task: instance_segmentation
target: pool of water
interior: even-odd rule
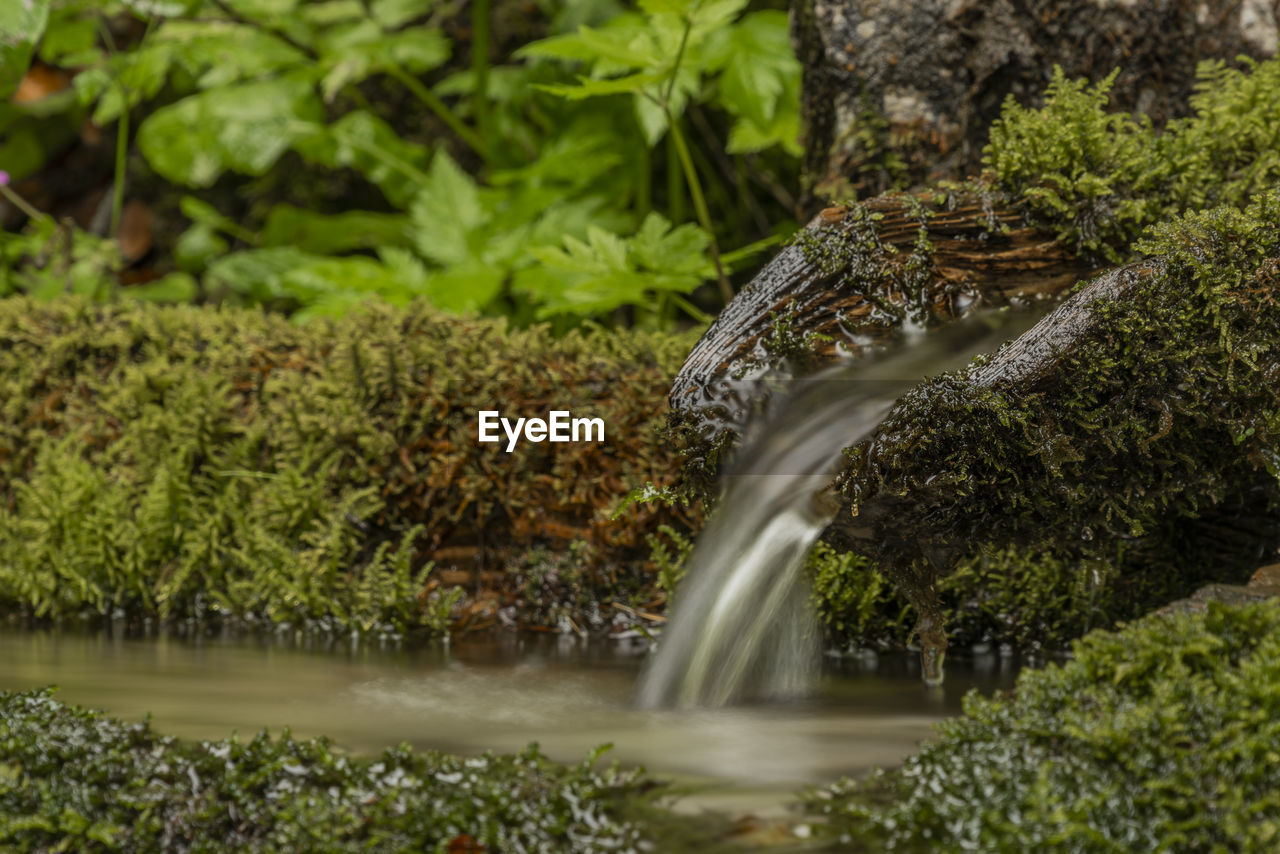
[[[911,656],[880,656],[874,659],[829,659],[817,696],[802,702],[700,711],[656,711],[631,708],[637,675],[648,653],[646,644],[505,633],[483,639],[415,649],[390,649],[367,645],[286,643],[278,638],[132,638],[113,633],[0,630],[0,690],[57,684],[59,699],[105,710],[129,720],[150,713],[159,732],[208,739],[289,727],[296,736],[327,735],[347,751],[368,754],[405,741],[416,747],[466,753],[515,750],[536,741],[551,759],[575,763],[598,744],[613,743],[612,757],[696,788],[684,806],[767,813],[779,809],[796,788],[895,764],[930,736],[936,721],[959,710],[960,698],[972,687],[987,691],[1011,685],[1017,662],[994,654],[948,663],[948,682],[941,691],[925,688]]]

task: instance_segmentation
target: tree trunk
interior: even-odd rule
[[[874,195],[892,189],[977,173],[988,128],[1008,95],[1027,105],[1036,104],[1056,65],[1069,76],[1100,80],[1119,68],[1112,92],[1115,109],[1149,115],[1157,126],[1185,113],[1200,61],[1216,59],[1234,62],[1239,55],[1263,59],[1276,54],[1280,0],[1026,0],[799,0],[793,20],[793,40],[803,66],[802,113],[806,130],[806,193],[801,208],[812,210],[816,200]]]

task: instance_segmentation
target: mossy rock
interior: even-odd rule
[[[577,573],[549,606],[552,621],[590,603],[655,596],[646,539],[665,523],[687,530],[694,518],[666,507],[637,506],[616,522],[609,515],[629,490],[650,481],[661,486],[674,478],[673,449],[655,431],[663,416],[663,394],[689,342],[678,337],[598,330],[555,338],[545,328],[514,329],[498,321],[442,317],[425,306],[368,308],[336,322],[295,326],[278,317],[251,310],[92,304],[70,300],[43,305],[16,297],[0,303],[0,606],[48,618],[92,614],[173,619],[219,616],[286,621],[343,631],[446,627],[450,600],[442,590],[461,580],[493,610],[520,601],[521,575],[508,570],[532,550],[578,548]],[[542,417],[553,408],[605,419],[605,443],[521,444],[513,452],[476,441],[479,409]]]
[[[1029,549],[1062,559],[1064,568],[1090,562],[1100,573],[1094,590],[1108,597],[1116,584],[1167,590],[1163,577],[1185,592],[1204,578],[1241,579],[1280,544],[1280,193],[1270,193],[1243,211],[1226,207],[1172,221],[1140,246],[1150,259],[1112,271],[1090,282],[1022,337],[960,372],[931,379],[905,394],[871,437],[851,448],[840,482],[845,504],[827,536],[874,556],[915,608],[921,622],[941,619],[940,581],[973,556],[1007,548]]]
[[[914,194],[893,194],[824,210],[729,305],[690,354],[672,387],[670,433],[684,445],[682,489],[711,499],[721,463],[731,455],[740,427],[770,386],[753,378],[802,374],[842,357],[860,357],[892,344],[904,326],[935,328],[984,307],[1063,299],[1075,283],[1111,268],[1113,284],[1133,275],[1137,295],[1164,287],[1171,274],[1181,294],[1192,280],[1261,275],[1266,233],[1230,234],[1218,241],[1254,241],[1247,257],[1218,252],[1191,259],[1182,249],[1215,241],[1201,234],[1215,216],[1227,233],[1239,209],[1280,182],[1280,160],[1270,131],[1280,123],[1280,59],[1229,68],[1220,63],[1201,66],[1197,92],[1163,129],[1111,108],[1112,79],[1094,85],[1055,74],[1040,110],[1008,102],[992,128],[983,177]],[[1033,412],[1023,410],[1014,390],[999,393],[985,416],[972,418],[989,389],[960,391],[953,378],[913,392],[917,429],[938,455],[880,493],[907,493],[926,481],[935,489],[960,480],[970,485],[946,499],[940,516],[927,515],[928,491],[903,517],[902,533],[886,522],[875,534],[906,540],[905,559],[938,563],[915,587],[938,581],[929,599],[944,611],[954,641],[1059,647],[1090,628],[1135,616],[1208,582],[1238,580],[1265,546],[1269,498],[1247,488],[1209,509],[1221,488],[1191,478],[1178,505],[1148,514],[1141,537],[1121,523],[1123,534],[1094,536],[1095,523],[1063,528],[1048,514],[1013,537],[1000,533],[1007,513],[1016,519],[1023,505],[1003,505],[978,521],[953,519],[946,514],[987,505],[981,463],[987,444],[1012,439],[1026,452],[1096,436],[1096,426],[1079,426],[1076,439],[1054,439],[1076,403],[1034,389]],[[876,512],[868,508],[857,523],[847,518],[858,495],[850,477],[850,503],[832,538],[842,553],[817,560],[813,568],[819,607],[839,644],[874,646],[906,644],[920,608],[893,595],[883,554],[839,529],[864,528]],[[1125,435],[1112,456],[1136,447],[1139,458],[1178,439],[1143,444],[1181,405],[1154,388],[1170,375],[1165,362],[1183,357],[1173,345],[1159,349],[1139,368],[1117,369],[1114,357],[1092,363],[1081,345],[1078,389],[1097,379],[1097,395],[1128,392],[1130,411],[1098,412]],[[1161,315],[1134,314],[1128,341],[1210,335],[1193,310],[1219,311],[1214,298],[1187,304],[1191,317],[1166,304]],[[1067,495],[1067,502],[1125,505],[1150,477],[1174,477],[1168,457],[1087,495]],[[1027,492],[1053,493],[1056,468],[1018,471]],[[1265,325],[1249,334],[1265,337],[1269,305],[1245,302],[1229,302],[1236,323],[1249,325],[1255,307]],[[977,467],[954,471],[942,441],[961,442],[961,432]],[[914,537],[926,520],[952,532],[923,552]],[[1117,273],[1112,264],[1167,253],[1180,273],[1159,260]],[[1256,481],[1256,455],[1221,473],[1228,481],[1242,464]],[[1203,229],[1184,213],[1216,208]],[[1237,401],[1244,408],[1263,405],[1257,396]],[[1240,370],[1230,367],[1230,394]],[[1200,418],[1235,417],[1226,410]],[[1250,530],[1235,537],[1236,520]]]
[[[157,734],[148,722],[130,723],[58,701],[47,690],[0,693],[0,849],[18,851],[277,852],[281,851],[370,852],[538,851],[717,850],[718,821],[673,815],[658,802],[666,791],[642,772],[597,766],[598,753],[576,766],[562,766],[545,759],[534,746],[518,754],[468,757],[414,751],[404,744],[373,758],[346,757],[327,739],[298,740],[287,733],[189,743]]]
[[[1275,851],[1280,844],[1280,763],[1275,760],[1280,727],[1280,601],[1244,606],[1209,605],[1206,613],[1150,617],[1116,632],[1095,632],[1076,644],[1072,662],[1022,672],[1014,691],[986,699],[975,692],[966,697],[964,716],[939,724],[939,737],[897,769],[809,793],[805,807],[827,820],[816,826],[835,850],[956,851],[1022,852],[1027,851]]]

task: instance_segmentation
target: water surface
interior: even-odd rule
[[[881,656],[876,659],[829,659],[816,696],[801,702],[688,711],[640,710],[632,706],[636,679],[648,654],[646,644],[504,633],[485,639],[417,649],[308,645],[267,638],[180,639],[175,637],[127,638],[117,634],[0,630],[0,689],[23,689],[57,683],[59,698],[136,720],[149,712],[158,731],[190,738],[218,739],[235,730],[246,737],[267,726],[275,733],[287,726],[300,737],[327,735],[350,752],[368,754],[405,741],[417,748],[466,753],[517,750],[536,740],[551,759],[576,763],[598,744],[613,742],[612,756],[628,765],[641,764],[658,776],[703,786],[685,805],[768,812],[781,806],[797,787],[895,764],[931,735],[933,723],[959,710],[959,700],[971,686],[989,690],[1012,684],[1014,660],[991,655],[949,668],[946,688],[936,692],[923,686],[914,656]]]

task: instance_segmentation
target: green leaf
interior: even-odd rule
[[[415,241],[420,254],[443,266],[465,263],[475,256],[468,240],[469,233],[492,218],[481,203],[479,188],[463,170],[441,149],[432,159],[427,182],[411,206],[411,215],[415,229]]]
[[[105,73],[109,79],[105,81],[93,77],[93,88],[99,90],[97,106],[92,117],[96,124],[105,125],[115,120],[126,110],[155,96],[169,77],[174,55],[170,45],[154,44],[112,57],[108,68]],[[79,74],[75,80],[82,101],[92,94],[92,89],[79,83]]]
[[[706,254],[711,240],[704,230],[694,224],[685,224],[672,229],[669,221],[659,213],[650,212],[631,242],[632,251],[639,266],[649,270],[665,273],[695,273],[708,278],[713,274]]]
[[[559,84],[541,84],[535,87],[541,90],[571,100],[581,100],[586,98],[622,94],[634,94],[642,92],[648,87],[660,83],[669,76],[661,71],[638,73],[622,77],[607,79],[595,79],[580,77],[578,83],[573,85]]]
[[[352,111],[327,127],[316,127],[314,133],[299,139],[294,146],[305,159],[317,164],[333,168],[350,168],[356,170],[381,190],[389,202],[400,208],[406,207],[428,180],[423,168],[429,153],[424,146],[401,139],[390,125],[370,112]]]
[[[197,282],[193,276],[185,272],[173,272],[153,281],[123,289],[122,293],[129,297],[147,302],[164,303],[180,303],[191,302],[198,296],[199,290]]]
[[[776,113],[780,101],[789,88],[799,89],[800,65],[792,52],[786,12],[767,10],[748,14],[730,30],[723,56],[723,68],[719,81],[719,99],[724,106],[736,115],[746,118],[761,128],[767,128]]]
[[[0,99],[7,99],[13,94],[28,69],[35,45],[40,39],[48,22],[49,12],[49,0],[0,0]]]
[[[432,275],[427,287],[427,296],[432,304],[444,310],[459,313],[468,313],[480,310],[490,302],[500,293],[506,274],[502,269],[479,263],[471,263],[450,268]]]
[[[412,246],[410,221],[407,216],[363,211],[349,211],[332,215],[320,214],[281,202],[272,208],[262,229],[260,240],[262,247],[290,246],[318,254],[337,254],[357,249],[366,249],[384,246]]]
[[[175,18],[190,14],[196,10],[201,4],[201,0],[122,0],[123,4],[131,11],[143,18]]]
[[[650,303],[652,293],[665,291],[690,292],[712,275],[704,253],[710,239],[695,226],[686,225],[672,230],[669,223],[660,214],[650,213],[635,236],[628,239],[595,226],[588,226],[586,241],[566,236],[561,246],[535,246],[528,251],[541,265],[517,272],[513,288],[527,296],[538,306],[537,313],[541,319],[563,313],[584,316],[606,312],[623,305],[642,305]]]
[[[291,247],[272,248],[242,251],[220,258],[209,266],[206,278],[208,283],[215,287],[221,285],[248,296],[258,302],[267,302],[286,296],[281,286],[283,276],[290,270],[314,260],[314,256]]]
[[[259,82],[242,84],[200,92],[154,112],[139,128],[137,145],[157,173],[168,180],[196,187],[208,187],[227,170],[249,175],[263,175],[295,141],[314,134],[323,115],[321,106],[307,81],[287,77]]]
[[[204,223],[198,223],[187,229],[178,239],[174,248],[174,259],[179,270],[190,273],[200,273],[214,260],[226,254],[229,248],[228,242],[209,225]]]
[[[438,6],[439,0],[375,0],[371,5],[371,13],[374,19],[385,29],[390,30],[397,29],[409,22],[426,15]]]
[[[450,42],[439,29],[416,28],[386,35],[373,20],[365,20],[331,34],[325,41],[322,63],[327,66],[321,85],[324,97],[331,101],[346,85],[359,82],[374,74],[397,68],[415,74],[426,72],[447,62],[451,54]]]
[[[178,21],[167,21],[148,42],[169,47],[175,62],[197,78],[197,86],[205,90],[293,70],[299,70],[310,76],[318,73],[310,67],[311,61],[302,51],[278,37],[258,27],[229,21]]]

